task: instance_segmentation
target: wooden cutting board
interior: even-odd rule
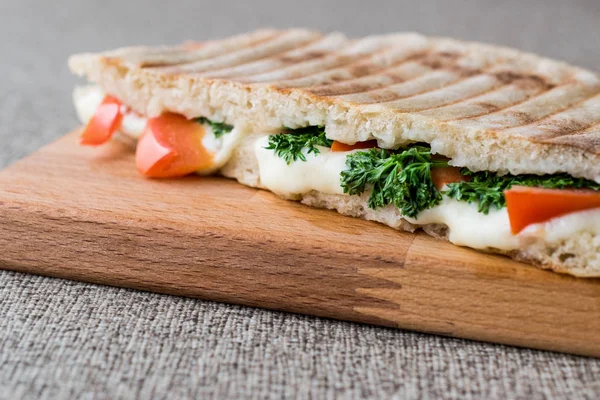
[[[222,178],[192,177],[169,181],[143,180],[135,171],[132,152],[126,145],[114,143],[95,149],[78,147],[75,132],[0,172],[0,267],[30,273],[286,311],[415,330],[471,339],[600,357],[600,280],[584,280],[544,271],[500,257],[456,247],[421,234],[402,233],[376,223],[345,217],[332,211],[312,209],[293,202],[284,201],[267,192],[248,188]]]

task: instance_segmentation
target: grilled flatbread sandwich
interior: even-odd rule
[[[406,33],[350,39],[340,33],[324,34],[303,29],[279,30],[266,29],[220,40],[188,43],[169,47],[129,47],[107,52],[72,56],[68,62],[73,72],[86,77],[92,85],[75,88],[74,99],[79,118],[86,126],[81,135],[82,145],[101,145],[116,136],[136,141],[136,168],[148,178],[169,178],[192,174],[219,174],[314,207],[334,209],[345,215],[377,221],[399,230],[419,230],[461,246],[502,254],[554,271],[582,277],[600,277],[600,76],[593,72],[509,48]]]

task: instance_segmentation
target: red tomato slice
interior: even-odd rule
[[[450,167],[436,167],[431,170],[431,174],[435,187],[440,191],[446,184],[465,181],[469,178],[460,174],[460,168],[454,167],[448,166]]]
[[[377,147],[377,140],[371,140],[370,141],[358,142],[352,145],[345,144],[337,141],[333,142],[331,149],[334,152],[339,152],[350,151],[358,149],[367,149]]]
[[[172,113],[165,113],[158,117],[149,119],[144,133],[138,142],[136,152],[136,165],[139,172],[148,177],[157,178],[178,177],[187,175],[199,170],[206,169],[213,165],[213,155],[204,148],[202,141],[205,131],[202,125],[181,115]]]
[[[520,187],[516,186],[504,192],[506,200],[509,217],[513,234],[517,234],[529,225],[544,222],[556,217],[574,212],[600,207],[600,192],[589,190],[563,189],[551,189],[527,187]]]
[[[80,144],[94,146],[106,143],[119,128],[121,124],[122,116],[120,111],[121,107],[121,103],[114,97],[107,95],[97,109],[94,115],[85,128],[80,137]]]

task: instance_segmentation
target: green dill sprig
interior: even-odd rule
[[[210,120],[204,117],[200,117],[195,119],[198,123],[202,124],[206,124],[210,126],[215,137],[218,138],[227,133],[229,133],[233,130],[233,126],[224,123],[216,122]]]
[[[264,149],[274,150],[275,154],[289,164],[298,160],[306,161],[305,154],[317,154],[321,151],[315,146],[331,147],[333,141],[326,138],[324,127],[320,126],[312,126],[293,130],[287,128],[284,133],[268,136],[268,146]]]
[[[345,193],[352,195],[359,195],[367,190],[371,190],[368,202],[368,206],[373,209],[383,207],[389,204],[393,204],[400,209],[403,215],[414,218],[422,211],[433,207],[440,203],[442,196],[435,186],[431,176],[431,169],[435,167],[447,167],[447,160],[432,160],[430,148],[422,146],[412,146],[402,151],[396,152],[375,148],[350,154],[346,158],[346,169],[341,174],[341,185]]]
[[[488,172],[472,172],[465,168],[461,168],[461,174],[469,177],[469,181],[448,184],[448,189],[442,193],[451,198],[461,201],[478,204],[478,211],[488,215],[490,208],[500,209],[506,206],[506,200],[504,195],[504,191],[509,189],[513,186],[519,186],[538,187],[556,189],[585,189],[600,190],[600,184],[592,181],[581,178],[574,178],[567,174],[543,175],[508,175],[500,176],[494,173]]]

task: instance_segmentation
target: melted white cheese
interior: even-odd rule
[[[498,210],[491,209],[488,215],[478,212],[477,205],[451,199],[445,196],[438,206],[421,212],[416,219],[405,217],[410,222],[418,225],[433,224],[444,224],[449,227],[448,240],[454,244],[481,249],[491,247],[506,250],[519,248],[518,237],[512,234],[506,208]]]
[[[213,163],[211,167],[197,172],[203,174],[209,174],[217,170],[229,161],[234,150],[238,145],[242,136],[242,130],[235,127],[231,132],[222,135],[218,138],[215,136],[210,125],[205,124],[205,134],[202,140],[204,147],[213,154]],[[104,98],[105,92],[98,86],[94,85],[76,87],[73,94],[74,103],[78,117],[81,123],[86,124],[93,116]],[[147,123],[147,118],[143,117],[123,105],[121,111],[123,116],[121,126],[119,131],[127,136],[137,140],[140,138],[144,131]]]
[[[340,182],[340,173],[345,167],[345,160],[348,152],[332,152],[329,148],[317,146],[320,152],[316,154],[305,154],[306,161],[299,161],[288,164],[271,150],[264,149],[268,146],[268,136],[264,136],[255,141],[255,154],[259,166],[260,180],[263,186],[276,194],[290,196],[301,194],[314,190],[327,194],[344,194]]]
[[[231,157],[233,152],[238,145],[243,136],[242,130],[235,126],[231,132],[221,135],[218,139],[214,134],[210,125],[205,124],[205,134],[202,140],[204,147],[213,154],[213,164],[210,168],[197,172],[201,174],[209,174],[219,169],[227,163]]]
[[[540,238],[547,242],[554,243],[559,242],[582,232],[588,232],[596,236],[596,240],[600,242],[600,209],[591,209],[572,213],[552,219],[544,223],[538,224],[533,224],[525,228],[518,236],[527,237],[535,237]]]
[[[73,93],[73,98],[78,118],[82,124],[87,124],[95,114],[98,107],[102,102],[105,96],[105,92],[99,87],[94,85],[76,87]],[[133,112],[123,105],[121,111],[123,116],[121,126],[119,130],[122,133],[134,139],[139,139],[143,133],[147,122],[146,118],[139,115]]]
[[[405,217],[407,221],[417,225],[436,224],[445,224],[449,229],[449,241],[455,244],[479,249],[492,248],[507,250],[517,249],[532,238],[542,238],[550,242],[560,240],[574,235],[580,232],[589,232],[600,237],[600,209],[574,213],[539,224],[533,224],[517,235],[512,235],[507,209],[491,210],[488,215],[478,212],[476,205],[452,199],[445,196],[438,206],[422,212],[415,218]],[[313,190],[328,194],[343,194],[339,175],[345,168],[345,158],[351,152],[332,152],[327,148],[319,148],[320,154],[306,154],[307,162],[297,161],[288,165],[271,150],[265,150],[269,139],[265,136],[255,142],[255,151],[259,166],[259,171],[261,184],[270,191],[285,196],[293,196],[307,193]]]

